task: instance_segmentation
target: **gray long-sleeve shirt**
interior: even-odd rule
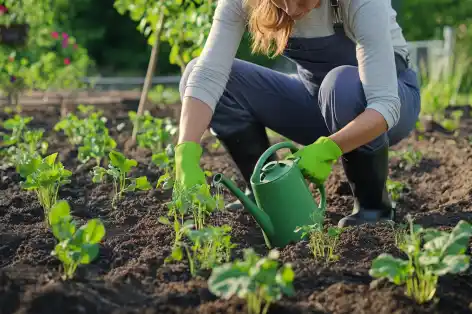
[[[367,101],[367,108],[373,109],[380,113],[386,121],[389,129],[398,123],[400,112],[400,105],[394,56],[394,51],[404,56],[408,53],[406,41],[403,36],[402,31],[396,20],[396,13],[392,8],[390,0],[339,0],[344,26],[347,36],[356,43],[356,56],[358,61],[360,77]],[[184,95],[199,99],[214,109],[226,86],[234,59],[247,23],[247,14],[241,0],[219,0],[215,13],[212,26],[203,50],[188,79]],[[291,37],[308,38],[327,36],[334,34],[332,9],[328,0],[322,0],[321,6],[314,9],[302,19],[296,22]]]

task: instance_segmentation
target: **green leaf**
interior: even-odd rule
[[[250,289],[252,281],[247,272],[241,269],[235,265],[228,263],[218,267],[214,268],[208,281],[208,287],[211,293],[219,297],[227,300],[236,295],[240,297],[245,297]]]
[[[447,274],[456,274],[465,271],[469,266],[470,261],[470,257],[466,255],[448,255],[443,259],[441,263],[438,263],[434,269],[434,273],[438,276],[441,276]]]
[[[171,224],[170,220],[166,217],[164,216],[162,216],[158,218],[158,221],[163,224],[166,225],[170,226]]]
[[[148,180],[146,176],[143,176],[136,178],[135,182],[136,184],[136,188],[144,191],[152,189],[152,187]]]
[[[171,256],[174,260],[179,261],[181,261],[183,258],[183,251],[181,247],[175,247],[172,251]]]
[[[63,200],[59,200],[61,201],[57,201],[55,205],[50,209],[48,216],[49,221],[50,225],[54,225],[60,222],[63,217],[67,217],[70,216],[70,207],[67,201]]]
[[[99,251],[99,247],[98,244],[83,244],[85,245],[81,246],[80,256],[77,262],[81,264],[89,264],[94,260],[95,260],[98,255]]]
[[[98,243],[102,240],[105,235],[105,228],[102,222],[98,219],[92,219],[88,221],[87,222],[87,223],[81,227],[80,226],[80,230],[82,230],[82,243],[94,244]]]
[[[401,260],[394,257],[385,253],[383,253],[373,260],[371,268],[368,273],[373,277],[378,278],[386,277],[392,282],[398,285],[404,283],[410,272],[408,261]]]

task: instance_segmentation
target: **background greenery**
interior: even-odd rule
[[[114,0],[75,0],[73,1],[64,1],[57,8],[64,30],[74,35],[82,46],[88,49],[90,57],[95,60],[98,68],[103,75],[141,75],[145,73],[151,47],[147,44],[146,39],[136,28],[138,24],[131,21],[130,17],[120,15],[113,6]],[[399,9],[398,20],[402,26],[407,40],[424,40],[438,38],[442,38],[442,27],[446,25],[458,26],[467,23],[469,30],[472,26],[472,5],[470,1],[444,0],[393,0],[393,5]],[[161,74],[179,73],[179,67],[169,64],[168,57],[170,50],[169,45],[164,43],[161,47],[161,51],[157,71]],[[238,57],[269,66],[274,61],[262,56],[251,56],[249,39],[246,34],[238,53]],[[472,40],[472,34],[467,40]]]
[[[105,76],[128,75],[137,75],[141,76],[145,74],[151,48],[143,34],[137,29],[138,23],[132,21],[128,15],[120,15],[114,7],[115,0],[23,0],[22,3],[31,2],[30,6],[32,11],[41,6],[48,6],[52,11],[48,18],[56,27],[56,31],[65,32],[76,38],[78,44],[88,50],[88,54],[95,64],[96,70]],[[392,4],[398,11],[398,20],[408,41],[418,40],[437,39],[442,38],[442,29],[444,25],[462,26],[463,31],[460,41],[470,52],[472,48],[472,5],[470,0],[392,0]],[[161,75],[179,73],[179,67],[169,63],[170,45],[164,42],[161,47],[157,69],[157,74]],[[274,61],[262,56],[251,56],[249,38],[246,33],[238,53],[237,57],[270,66]],[[0,0],[0,4],[9,2],[6,0]]]

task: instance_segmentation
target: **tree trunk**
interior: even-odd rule
[[[136,116],[136,121],[134,121],[134,126],[131,141],[128,146],[129,149],[136,144],[136,138],[139,128],[137,120],[142,116],[144,111],[147,99],[147,95],[150,88],[152,84],[152,80],[156,67],[157,62],[160,43],[160,38],[162,31],[165,18],[164,12],[162,11],[156,26],[155,36],[155,41],[153,44],[149,62],[145,79]]]

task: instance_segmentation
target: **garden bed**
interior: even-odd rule
[[[71,206],[73,216],[82,223],[89,218],[100,218],[106,226],[106,236],[101,244],[99,256],[92,264],[79,269],[74,280],[64,282],[60,279],[61,263],[50,253],[57,241],[44,225],[43,211],[34,194],[20,189],[20,176],[12,168],[0,172],[0,313],[147,313],[245,313],[245,302],[236,298],[226,301],[218,299],[209,292],[205,278],[196,279],[191,277],[187,263],[165,263],[164,259],[170,254],[173,238],[172,229],[158,222],[158,218],[168,212],[165,203],[170,200],[170,193],[157,190],[131,193],[120,202],[116,211],[110,207],[112,184],[99,185],[91,182],[91,164],[78,167],[77,151],[70,146],[63,135],[51,130],[60,117],[59,109],[52,108],[45,110],[32,110],[24,113],[35,117],[30,127],[45,127],[50,153],[57,151],[66,168],[73,172],[72,183],[61,188],[59,198],[67,200]],[[384,251],[400,257],[390,225],[380,225],[374,228],[365,226],[346,231],[341,236],[339,250],[340,260],[327,266],[315,263],[305,241],[290,245],[281,251],[281,261],[292,263],[295,271],[296,296],[284,298],[271,306],[270,313],[472,313],[472,268],[460,275],[440,277],[436,301],[420,306],[404,296],[404,289],[383,281],[373,280],[368,273],[372,260]],[[472,146],[467,138],[472,130],[472,121],[465,118],[458,138],[442,133],[413,134],[393,149],[412,147],[424,155],[419,165],[408,170],[401,167],[399,160],[391,159],[391,178],[407,184],[408,188],[397,203],[399,220],[410,212],[416,222],[428,227],[454,227],[460,219],[472,222]],[[239,257],[243,248],[252,247],[260,254],[267,254],[262,234],[252,217],[244,211],[215,213],[209,220],[213,225],[229,224],[232,228],[232,241],[239,246],[233,252],[234,257]],[[350,191],[341,168],[338,164],[326,184],[328,196],[327,223],[334,224],[351,210]],[[112,136],[116,139],[122,152],[132,130],[125,105],[103,107]],[[216,150],[211,147],[212,138],[205,140],[205,151],[202,163],[204,169],[223,173],[230,177],[237,174],[230,159],[222,148]],[[154,186],[161,173],[150,165],[150,152],[139,149],[124,153],[139,162],[135,175],[146,175]],[[160,115],[177,114],[172,108]],[[127,125],[118,133],[117,126],[123,122]],[[226,201],[235,199],[225,192]]]

